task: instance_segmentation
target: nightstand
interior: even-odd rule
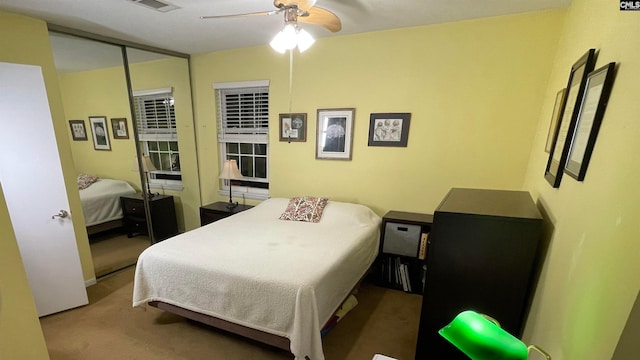
[[[173,196],[163,195],[157,195],[150,199],[150,212],[154,237],[154,242],[158,242],[178,234],[175,208]],[[147,234],[148,230],[144,207],[144,201],[141,193],[137,193],[132,195],[121,196],[121,205],[123,213],[124,222],[128,237],[132,237],[135,234]]]
[[[201,226],[214,222],[232,215],[249,209],[254,206],[248,205],[238,204],[237,206],[231,209],[227,208],[227,202],[217,202],[200,207]]]

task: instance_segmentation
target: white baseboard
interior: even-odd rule
[[[85,287],[89,287],[89,286],[97,284],[97,281],[95,277],[88,280],[85,280]]]

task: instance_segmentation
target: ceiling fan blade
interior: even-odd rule
[[[251,13],[235,14],[226,15],[210,16],[202,16],[199,18],[204,19],[214,19],[227,18],[242,17],[253,16],[274,15],[279,13],[283,10],[272,10],[274,11],[255,12]]]
[[[281,8],[292,5],[297,5],[298,9],[305,11],[309,10],[310,8],[314,6],[317,1],[318,0],[274,0],[274,4],[277,8]]]
[[[322,26],[331,31],[332,32],[337,32],[341,30],[341,22],[339,18],[333,13],[327,10],[321,8],[315,7],[307,9],[308,15],[304,16],[299,16],[297,19],[298,22],[313,24]]]

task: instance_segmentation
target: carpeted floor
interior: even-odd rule
[[[140,253],[150,245],[150,241],[147,235],[141,235],[128,238],[124,229],[115,229],[90,236],[90,245],[96,278],[100,277],[135,264]]]
[[[132,309],[131,302],[134,266],[101,279],[88,289],[90,305],[41,318],[41,325],[52,360],[153,359],[206,360],[279,360],[292,359],[291,355],[286,352],[196,323],[151,307]],[[326,360],[371,360],[375,354],[379,353],[402,360],[414,359],[414,355],[422,296],[383,288],[364,283],[357,296],[359,303],[336,327],[322,339]]]

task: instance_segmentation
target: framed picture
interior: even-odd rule
[[[107,124],[105,116],[90,116],[89,119],[93,137],[94,148],[97,150],[111,150],[110,142],[109,140]]]
[[[344,108],[342,109],[317,109],[317,130],[316,153],[316,159],[352,160],[352,141],[353,127],[355,108]]]
[[[588,74],[585,91],[581,104],[567,160],[565,164],[564,171],[570,176],[581,182],[584,178],[608,101],[613,82],[615,66],[614,61]]]
[[[595,56],[595,49],[590,49],[572,65],[566,91],[566,100],[560,112],[559,123],[554,138],[544,175],[546,179],[552,187],[556,188],[560,186],[564,165],[566,161],[570,145],[570,141],[573,136],[582,98],[586,84],[587,76],[594,68]]]
[[[111,118],[111,122],[113,135],[114,139],[129,139],[129,137],[127,125],[127,119],[125,118]]]
[[[379,146],[402,147],[406,147],[407,145],[409,126],[411,114],[409,113],[371,113],[370,118],[369,135],[368,146]]]
[[[84,120],[69,120],[70,130],[71,128],[72,139],[75,141],[80,141],[84,140],[84,141],[88,140]]]
[[[554,137],[556,132],[561,109],[564,105],[566,91],[566,87],[557,92],[554,106],[550,125],[548,131],[547,139],[545,147],[545,152],[550,153],[553,143]]]
[[[298,142],[306,142],[307,122],[307,113],[288,113],[288,114],[279,114],[279,141]]]

